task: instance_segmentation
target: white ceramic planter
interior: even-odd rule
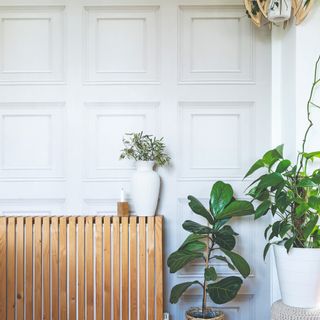
[[[154,163],[153,161],[136,161],[136,170],[132,178],[132,192],[133,202],[135,210],[138,215],[149,216],[154,216],[157,207],[159,195],[160,187],[160,179],[159,174],[153,171]]]
[[[290,306],[302,308],[320,308],[320,249],[298,248],[292,248],[288,254],[284,247],[279,245],[275,245],[274,250],[277,269],[280,287],[283,303]]]
[[[292,0],[271,0],[269,5],[268,12],[268,20],[275,23],[280,23],[289,20],[291,16],[292,4]]]

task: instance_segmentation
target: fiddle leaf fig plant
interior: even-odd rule
[[[249,201],[235,200],[232,185],[219,181],[213,185],[210,196],[209,209],[205,208],[201,202],[196,198],[192,196],[188,196],[189,206],[193,212],[206,220],[205,225],[189,220],[185,221],[182,226],[184,230],[190,233],[178,249],[169,256],[167,263],[171,273],[175,273],[191,262],[199,259],[204,261],[203,276],[203,282],[198,281],[184,282],[173,287],[170,296],[170,302],[174,304],[178,302],[183,293],[190,287],[196,285],[201,287],[203,294],[202,301],[202,315],[205,319],[207,307],[207,294],[215,304],[223,304],[235,298],[243,282],[242,278],[248,277],[250,273],[250,267],[244,258],[234,251],[236,243],[236,237],[238,235],[228,223],[233,217],[239,217],[254,214],[254,207]],[[220,279],[214,265],[215,261],[224,262],[229,269],[239,271],[239,276],[235,275]]]
[[[274,222],[267,227],[265,231],[265,237],[267,241],[264,251],[264,259],[272,244],[283,244],[288,252],[292,247],[305,248],[320,248],[320,229],[318,225],[320,210],[320,169],[312,166],[313,162],[320,157],[320,151],[306,152],[306,144],[309,133],[313,125],[311,117],[311,112],[312,108],[320,108],[314,101],[314,95],[316,87],[320,83],[320,79],[318,75],[319,57],[315,66],[313,83],[307,105],[307,118],[309,123],[303,139],[302,148],[294,162],[283,157],[283,144],[265,153],[262,158],[256,161],[251,167],[245,177],[250,176],[258,170],[263,170],[263,174],[256,178],[249,188],[248,193],[254,200],[258,200],[260,203],[255,210],[255,220],[264,216],[269,212],[276,218]]]

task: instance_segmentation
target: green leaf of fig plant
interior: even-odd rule
[[[249,177],[258,170],[263,170],[263,174],[258,177],[249,187],[248,194],[255,200],[261,201],[255,210],[255,219],[258,219],[270,212],[275,218],[271,224],[265,229],[265,237],[267,241],[263,254],[265,258],[272,244],[283,244],[288,252],[292,247],[305,248],[320,248],[320,227],[317,225],[320,212],[320,169],[315,167],[314,160],[320,157],[320,151],[306,152],[306,144],[309,133],[313,125],[311,114],[312,108],[320,108],[314,101],[315,91],[320,82],[320,78],[318,75],[318,69],[320,61],[320,56],[315,66],[313,83],[307,105],[307,118],[309,124],[304,135],[301,152],[299,152],[295,161],[283,158],[283,144],[265,153],[262,158],[256,161],[251,167],[245,177]]]
[[[207,308],[207,294],[215,304],[223,304],[235,298],[243,282],[242,278],[247,278],[250,273],[250,268],[245,259],[235,252],[233,250],[236,244],[236,238],[237,234],[228,223],[231,218],[254,214],[254,206],[248,201],[235,200],[232,186],[219,180],[213,185],[210,196],[209,209],[206,209],[199,200],[192,196],[188,196],[189,206],[194,213],[206,219],[207,224],[203,225],[193,221],[188,220],[183,223],[183,229],[191,233],[178,249],[169,256],[167,263],[171,273],[175,273],[192,261],[201,259],[204,261],[203,282],[197,281],[186,282],[177,285],[172,288],[170,299],[170,303],[177,303],[184,292],[192,286],[196,285],[201,287],[203,293],[202,306],[202,316],[205,316]],[[214,265],[214,261],[222,261],[232,270],[237,270],[240,276],[234,275],[220,280]]]

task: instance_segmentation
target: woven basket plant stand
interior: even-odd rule
[[[284,304],[279,300],[272,305],[271,316],[271,320],[320,320],[320,309],[307,309],[291,307]]]

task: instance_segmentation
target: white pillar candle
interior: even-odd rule
[[[125,202],[125,193],[123,187],[121,190],[120,202]]]

